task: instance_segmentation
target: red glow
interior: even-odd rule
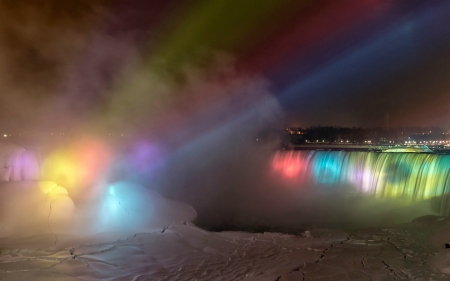
[[[274,157],[272,161],[272,166],[274,171],[280,173],[283,177],[288,178],[292,178],[301,177],[305,174],[307,167],[306,159],[302,159],[300,154],[285,154],[277,153]]]
[[[266,42],[261,43],[262,47],[255,51],[244,56],[248,59],[242,64],[247,66],[256,72],[272,70],[278,65],[283,64],[292,59],[294,53],[298,56],[304,56],[318,47],[327,43],[331,42],[336,38],[342,37],[342,35],[350,29],[370,21],[378,16],[389,8],[391,4],[387,1],[374,0],[370,1],[347,0],[345,1],[325,1],[323,4],[315,6],[312,9],[302,10],[300,14],[292,19],[290,23],[283,25],[283,30],[279,30],[267,38]]]

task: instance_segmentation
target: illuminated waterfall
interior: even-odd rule
[[[376,197],[385,197],[407,199],[413,202],[434,198],[433,203],[435,210],[446,215],[450,214],[450,155],[411,153],[395,153],[340,151],[279,151],[274,155],[272,163],[273,170],[284,178],[297,183],[299,187],[303,187],[307,184],[316,184],[329,187],[350,186],[362,192],[374,195]]]

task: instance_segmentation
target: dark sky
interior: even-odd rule
[[[288,125],[305,126],[324,125],[372,127],[385,125],[388,115],[391,126],[439,126],[450,129],[450,2],[442,0],[432,1],[343,0],[339,1],[248,0],[244,1],[146,1],[142,0],[88,1],[29,0],[25,1],[0,1],[0,128],[5,131],[35,128],[69,128],[94,121],[98,126],[114,117],[125,119],[134,114],[147,117],[129,120],[160,119],[176,116],[173,122],[186,119],[187,112],[213,107],[221,103],[223,94],[242,98],[248,107],[248,98],[239,93],[239,87],[247,87],[252,79],[263,81],[263,87],[279,104]],[[233,84],[225,93],[209,95],[209,91],[224,83],[211,84],[211,75]],[[266,95],[255,95],[254,106],[262,102],[258,97]],[[193,99],[207,101],[203,103],[192,102]]]

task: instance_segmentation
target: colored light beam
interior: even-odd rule
[[[281,99],[283,105],[294,102],[297,96],[303,97],[318,95],[322,93],[332,91],[333,95],[337,96],[344,91],[348,91],[353,87],[361,87],[357,80],[372,81],[378,81],[411,66],[420,59],[424,55],[426,50],[423,47],[419,48],[419,42],[415,39],[417,35],[417,30],[413,26],[419,22],[424,21],[428,18],[441,12],[440,7],[435,7],[416,18],[409,18],[393,27],[385,33],[383,33],[348,52],[344,55],[332,61],[314,73],[306,77],[295,77],[295,70],[291,69],[289,73],[284,73],[285,77],[295,82],[291,84],[289,83],[283,84],[289,86],[282,90]],[[427,33],[421,35],[427,37]],[[327,81],[326,85],[322,81]],[[342,83],[342,81],[347,81],[347,83]],[[333,98],[330,93],[329,98]]]

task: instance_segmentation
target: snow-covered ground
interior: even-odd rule
[[[0,280],[316,280],[448,280],[448,276],[432,267],[437,265],[448,271],[448,255],[444,250],[438,255],[418,238],[414,228],[403,227],[386,229],[372,229],[349,234],[322,230],[312,233],[312,237],[299,237],[276,233],[266,233],[254,234],[238,232],[211,233],[202,230],[189,223],[177,223],[153,231],[134,233],[102,233],[92,236],[61,236],[55,244],[53,235],[43,235],[24,238],[6,237],[1,239],[0,272]]]
[[[79,224],[70,231],[54,231],[51,221],[46,221],[43,228],[21,228],[21,232],[0,234],[0,280],[274,280],[448,280],[450,271],[450,250],[445,249],[450,227],[450,219],[431,216],[418,219],[410,223],[379,229],[366,229],[348,233],[326,229],[314,229],[299,236],[278,233],[210,232],[200,229],[190,222],[195,216],[195,211],[187,205],[165,199],[153,191],[148,198],[153,211],[152,216],[136,213],[129,215],[150,218],[147,225],[128,225],[125,217],[119,217],[127,227],[112,229],[105,225],[104,232],[92,233],[93,229],[81,222],[76,210],[71,220]],[[3,183],[0,188],[8,188],[9,183]],[[9,226],[4,221],[2,231]],[[95,219],[90,218],[89,223],[94,223]],[[36,216],[30,212],[29,217]]]

